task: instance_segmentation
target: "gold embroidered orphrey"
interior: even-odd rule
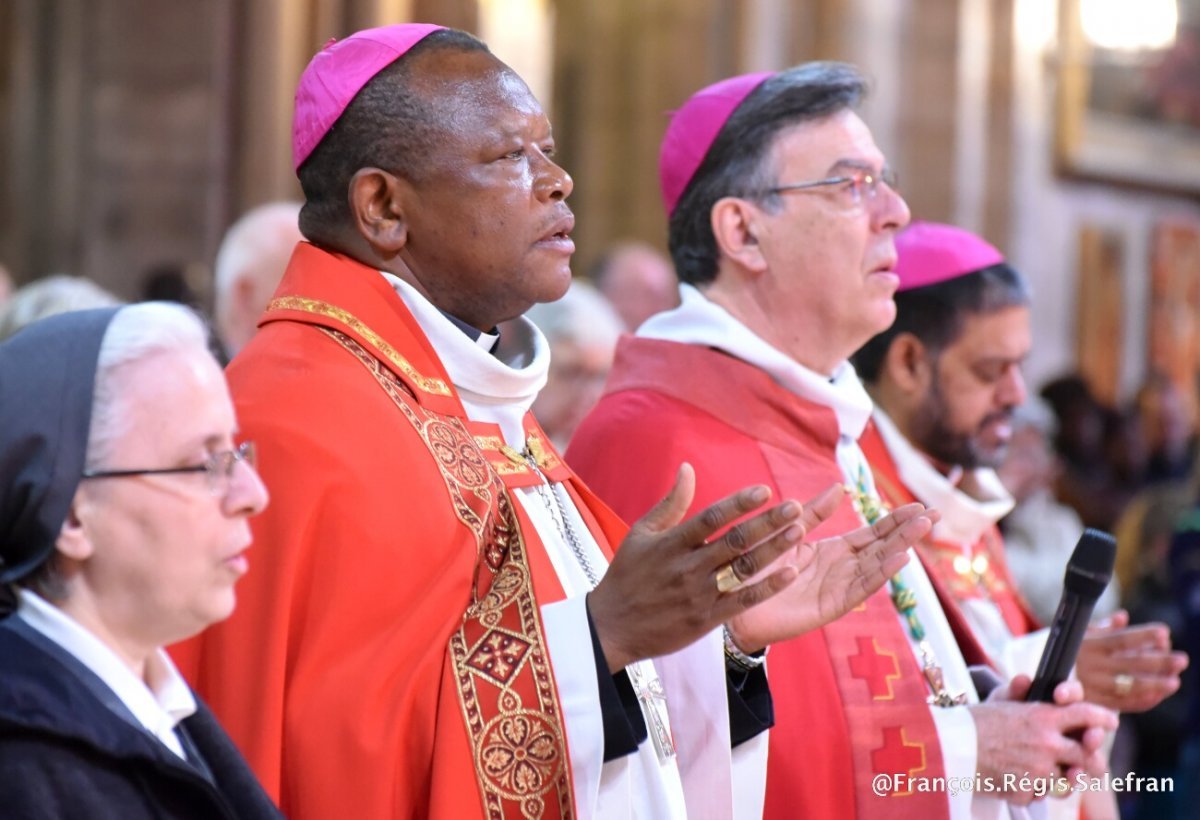
[[[458,630],[449,639],[460,704],[473,749],[476,774],[487,816],[496,820],[509,817],[538,818],[545,816],[575,817],[562,714],[552,676],[524,542],[508,490],[460,419],[433,414],[417,404],[409,388],[377,358],[344,332],[321,328],[365,366],[422,438],[436,462],[450,496],[456,516],[474,535],[479,557],[471,603]],[[356,320],[355,329],[362,333],[366,326]]]
[[[450,396],[451,392],[446,382],[438,378],[424,376],[403,356],[394,347],[358,318],[345,309],[320,300],[296,296],[286,296],[273,299],[268,305],[267,310],[294,310],[333,319],[352,329],[380,351],[397,369],[411,380],[423,391],[440,396]]]

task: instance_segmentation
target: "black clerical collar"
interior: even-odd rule
[[[500,334],[498,327],[489,332],[484,332],[448,313],[439,308],[439,312],[455,326],[465,334],[481,348],[490,353],[494,351],[499,342]]]

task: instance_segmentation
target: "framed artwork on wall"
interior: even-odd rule
[[[1057,171],[1066,175],[1189,194],[1200,195],[1200,0],[1060,0],[1055,155]]]
[[[1084,377],[1096,398],[1109,406],[1116,406],[1120,397],[1120,380],[1123,364],[1123,346],[1124,332],[1123,305],[1125,299],[1122,275],[1125,251],[1123,237],[1119,230],[1096,225],[1084,225],[1079,230],[1077,239],[1078,249],[1076,320],[1076,358],[1080,375]]]
[[[1163,219],[1154,227],[1151,244],[1147,371],[1168,377],[1193,403],[1200,374],[1200,222],[1183,219]]]

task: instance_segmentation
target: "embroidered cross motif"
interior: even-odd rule
[[[506,684],[512,677],[521,664],[530,647],[528,642],[516,636],[494,630],[484,637],[470,654],[466,662],[471,668],[499,683]]]
[[[910,779],[926,768],[926,757],[924,743],[907,741],[902,727],[890,727],[883,730],[883,746],[870,752],[873,771],[878,774],[898,775],[906,772]],[[896,791],[895,796],[911,795],[911,791]]]
[[[874,638],[858,637],[857,642],[859,653],[849,658],[851,673],[854,677],[865,681],[873,698],[877,700],[891,700],[894,696],[892,682],[900,678],[899,665],[896,656],[879,648]]]
[[[923,674],[933,693],[926,699],[929,704],[945,708],[964,704],[968,701],[965,693],[951,693],[945,688],[943,671],[938,664],[931,645],[926,638],[926,632],[917,612],[918,601],[915,593],[905,585],[902,574],[898,573],[889,580],[892,601],[898,613],[904,618],[913,641],[918,644]],[[856,508],[868,524],[874,524],[879,518],[888,513],[889,509],[869,487],[865,464],[860,462],[855,486],[846,486]]]

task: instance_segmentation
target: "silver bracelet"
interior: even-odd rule
[[[745,672],[751,672],[760,667],[764,664],[767,650],[766,646],[760,653],[748,655],[737,646],[728,627],[723,625],[723,632],[724,652],[727,662]]]

